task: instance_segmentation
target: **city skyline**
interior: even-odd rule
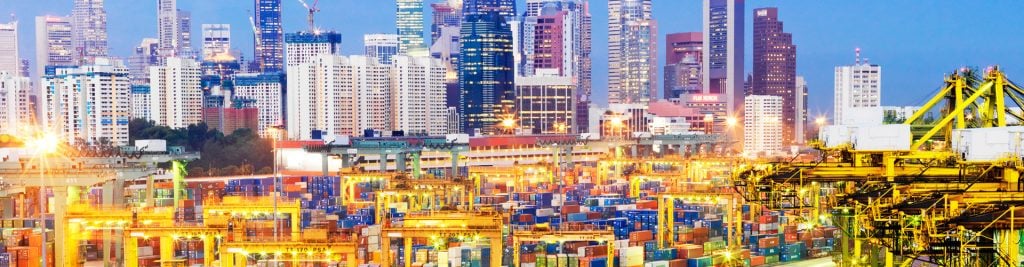
[[[805,1],[775,2],[771,3],[748,1],[745,8],[746,14],[759,7],[775,6],[784,11],[779,18],[787,22],[787,32],[793,33],[794,44],[801,47],[799,54],[803,56],[796,73],[806,77],[809,89],[809,112],[811,117],[832,113],[833,67],[851,62],[854,48],[862,48],[864,57],[888,69],[883,82],[890,88],[883,97],[882,105],[917,105],[939,85],[935,78],[962,66],[984,67],[999,63],[1008,74],[1024,73],[1024,67],[1018,68],[1007,63],[1024,61],[1024,54],[1017,53],[1012,41],[980,43],[941,34],[953,30],[974,32],[978,34],[998,34],[1012,38],[1024,30],[998,27],[977,27],[986,23],[979,17],[967,17],[958,24],[944,24],[942,18],[958,13],[979,14],[983,11],[994,12],[993,16],[1009,16],[1012,8],[985,2],[956,6],[935,2],[897,1],[871,5],[856,3],[822,3]],[[340,31],[344,37],[342,55],[360,55],[363,49],[361,35],[367,33],[389,33],[395,30],[394,1],[323,1],[316,23],[323,28]],[[156,2],[108,1],[104,4],[107,11],[110,54],[126,59],[144,37],[156,37]],[[248,26],[253,7],[249,1],[212,2],[189,0],[179,0],[178,8],[191,12],[194,32],[200,24],[223,23],[234,25],[232,35],[234,48],[242,51],[248,61],[252,59],[252,34]],[[14,1],[0,3],[0,11],[15,14],[19,21],[19,54],[22,59],[35,59],[34,17],[46,15],[70,16],[74,1],[43,0],[30,3]],[[654,0],[654,18],[659,20],[659,62],[664,62],[664,37],[669,33],[701,30],[701,3],[697,1],[674,1]],[[607,51],[605,45],[607,34],[605,27],[593,27],[594,101],[603,105],[607,98]],[[293,32],[307,28],[306,13],[297,1],[282,0],[284,32]],[[591,1],[594,25],[605,25],[607,17],[607,1]],[[909,14],[895,14],[896,10],[916,9],[932,11]],[[751,31],[747,30],[746,54],[750,54]],[[430,10],[424,10],[425,25],[430,25]],[[751,60],[748,55],[745,70],[751,70]],[[197,47],[200,38],[193,38],[193,47]],[[855,21],[859,23],[832,23],[835,21]],[[907,27],[887,27],[887,25],[903,25]],[[749,18],[746,23],[748,28],[752,25]],[[518,1],[521,8],[526,1]],[[935,56],[939,52],[946,56]]]

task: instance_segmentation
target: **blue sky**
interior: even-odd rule
[[[1024,7],[1024,2],[1010,1],[893,0],[878,1],[798,0],[773,1],[767,0],[748,0],[746,4],[747,26],[747,54],[746,73],[750,72],[751,10],[758,7],[777,6],[786,31],[793,33],[798,55],[798,73],[807,79],[810,91],[809,108],[812,115],[831,112],[834,66],[852,63],[854,59],[853,49],[860,46],[864,57],[883,67],[883,105],[919,105],[941,85],[943,75],[961,66],[979,66],[1000,65],[1012,79],[1024,73],[1024,29],[1014,19]],[[394,31],[394,0],[321,0],[317,24],[324,28],[340,31],[343,35],[343,53],[357,54],[362,52],[362,35],[366,33],[388,33]],[[126,57],[142,38],[156,36],[155,0],[106,0],[112,55]],[[233,46],[243,51],[247,58],[252,55],[252,37],[248,19],[252,5],[252,0],[179,0],[179,8],[192,12],[194,39],[198,43],[200,25],[204,23],[227,23],[232,25]],[[0,0],[0,14],[14,13],[21,22],[21,57],[34,60],[34,15],[65,15],[70,13],[72,0]],[[701,0],[654,0],[654,16],[659,22],[659,62],[664,63],[664,35],[670,32],[701,31]],[[591,0],[594,23],[594,98],[602,103],[606,100],[607,68],[607,0]],[[291,32],[306,29],[306,13],[297,0],[283,0],[285,31]],[[0,21],[8,21],[5,15]]]

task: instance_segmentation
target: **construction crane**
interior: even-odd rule
[[[320,0],[314,0],[314,4],[310,5],[304,0],[298,0],[308,11],[308,20],[309,28],[310,32],[315,33],[319,33],[315,26],[314,19],[315,13],[321,10],[317,7]]]

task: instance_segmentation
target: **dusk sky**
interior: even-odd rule
[[[767,1],[748,0],[746,4],[747,30],[746,73],[751,73],[751,10],[758,7],[777,6],[786,31],[792,33],[797,50],[797,74],[805,77],[810,86],[809,112],[812,116],[832,112],[834,66],[854,62],[854,48],[860,47],[864,58],[881,65],[883,70],[883,105],[919,105],[941,85],[943,75],[961,66],[1001,65],[1011,79],[1024,76],[1024,30],[1014,19],[1024,8],[1024,1],[929,1],[907,0],[873,1],[829,1],[807,0]],[[340,31],[343,35],[343,51],[345,55],[362,53],[362,35],[366,33],[394,33],[395,3],[391,0],[321,0],[316,23],[323,28]],[[142,38],[156,36],[156,0],[107,0],[108,28],[112,55],[126,58]],[[191,11],[193,19],[193,47],[199,47],[201,23],[227,23],[232,25],[232,45],[248,58],[252,57],[252,34],[249,19],[253,5],[252,0],[179,0],[179,9]],[[35,61],[34,17],[40,15],[69,15],[72,0],[0,0],[0,13],[14,13],[20,21],[20,58]],[[659,65],[664,63],[664,35],[671,32],[701,31],[701,0],[654,0],[654,14],[659,26]],[[590,0],[593,19],[593,68],[595,100],[602,104],[606,102],[607,66],[607,0]],[[297,0],[283,0],[285,32],[292,32],[306,29],[306,12]],[[2,16],[0,22],[8,22],[9,16]],[[429,7],[425,15],[429,26]],[[521,7],[526,0],[519,0]]]

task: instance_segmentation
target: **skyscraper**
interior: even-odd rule
[[[199,123],[202,119],[203,93],[200,83],[200,65],[193,60],[185,58],[169,57],[163,66],[152,66],[150,72],[151,79],[150,96],[151,101],[150,108],[150,117],[158,125],[162,125],[174,128],[184,128],[191,124]]]
[[[666,64],[664,68],[664,87],[663,98],[668,99],[679,98],[703,93],[702,78],[702,72],[701,68],[703,61],[703,40],[702,33],[698,32],[669,33],[666,37]]]
[[[376,58],[380,64],[391,64],[392,58],[395,55],[399,53],[400,42],[399,41],[399,36],[395,34],[366,34],[364,37],[364,55],[369,57]]]
[[[179,31],[178,32],[178,50],[176,55],[179,57],[185,57],[193,59],[197,59],[196,51],[193,50],[191,42],[191,22],[192,20],[190,12],[179,9],[177,13]]]
[[[36,21],[36,60],[38,77],[44,76],[45,66],[51,65],[62,66],[68,66],[75,65],[75,48],[73,45],[73,28],[72,24],[67,17],[45,16],[37,16]]]
[[[753,11],[754,20],[753,35],[753,68],[751,89],[753,95],[771,95],[783,98],[782,136],[784,145],[789,145],[795,143],[798,111],[796,104],[796,47],[792,42],[792,34],[784,32],[783,24],[778,18],[778,8],[758,8]]]
[[[285,62],[287,67],[296,66],[300,64],[305,63],[320,55],[325,54],[340,55],[342,37],[340,33],[331,31],[329,32],[322,32],[316,33],[304,32],[290,33],[285,35]]]
[[[516,77],[516,105],[518,109],[519,126],[527,133],[538,134],[563,134],[576,132],[574,125],[576,106],[574,102],[576,92],[576,84],[570,76],[531,76],[529,77]]]
[[[73,40],[74,46],[78,52],[76,59],[80,54],[80,58],[91,59],[95,57],[107,57],[108,51],[107,16],[104,7],[104,0],[75,0],[71,15],[73,28]]]
[[[575,106],[578,117],[574,130],[586,130],[586,121],[590,95],[591,73],[591,62],[590,55],[592,46],[590,41],[591,19],[589,12],[589,1],[577,0],[527,0],[520,45],[525,58],[520,69],[521,75],[529,76],[543,74],[537,72],[547,72],[556,71],[559,75],[572,77],[576,84]]]
[[[466,21],[469,15],[478,15],[493,11],[497,12],[504,18],[507,23],[513,21],[517,15],[516,6],[516,0],[462,0],[462,11],[463,21]]]
[[[514,102],[514,51],[512,31],[501,12],[493,11],[480,13],[475,10],[486,8],[473,5],[472,12],[467,12],[461,28],[460,71],[459,78],[460,100],[460,121],[462,121],[462,130],[467,133],[477,133],[491,134],[501,131],[495,128],[499,120],[506,116],[515,115]]]
[[[651,0],[610,0],[608,4],[609,10],[609,69],[608,73],[609,81],[609,104],[628,103],[645,103],[657,97],[657,42],[656,23],[652,16],[651,9]]]
[[[202,54],[203,60],[208,60],[213,58],[218,55],[230,53],[231,46],[230,35],[231,31],[230,24],[202,24],[202,36],[203,40],[202,49]]]
[[[150,107],[151,103],[150,94],[150,87],[147,83],[146,85],[132,85],[130,98],[131,108],[131,114],[132,118],[139,118],[149,120],[151,119],[150,114]]]
[[[158,0],[158,9],[157,13],[158,25],[159,55],[166,57],[176,55],[181,45],[180,32],[181,29],[178,17],[177,0]]]
[[[806,81],[803,76],[796,76],[796,82],[795,101],[796,115],[794,131],[794,142],[797,143],[802,144],[806,142],[808,117],[807,104],[808,89]]]
[[[284,70],[283,54],[284,50],[283,39],[284,41],[283,30],[281,20],[281,0],[255,0],[254,22],[256,23],[257,30],[254,47],[255,49],[255,61],[259,67],[258,71],[265,72],[280,72]]]
[[[744,103],[743,99],[744,51],[744,0],[704,0],[703,9],[703,36],[704,52],[702,68],[704,73],[703,81],[704,93],[725,95],[720,101],[724,102],[728,116],[733,116],[742,112]]]
[[[149,71],[149,67],[160,63],[159,47],[159,41],[155,38],[144,38],[138,47],[136,47],[133,53],[129,58],[129,64],[128,62],[130,80],[133,85],[148,85],[150,81]]]
[[[30,104],[29,96],[31,94],[31,87],[30,78],[4,72],[0,72],[0,134],[17,134],[19,130],[33,122],[32,113],[32,108]]]
[[[782,117],[783,101],[782,97],[767,95],[753,95],[745,97],[744,112],[745,116],[743,120],[744,128],[744,154],[750,157],[758,156],[762,154],[769,155],[776,153],[781,152],[783,147],[782,136],[783,127],[782,124]]]
[[[427,52],[423,36],[424,25],[423,18],[423,8],[424,10],[423,0],[397,0],[396,17],[397,34],[400,42],[399,49],[399,54],[408,54],[416,56],[425,56]]]
[[[18,75],[20,72],[20,59],[18,55],[18,24],[16,20],[9,23],[0,23],[0,72],[5,72],[14,75]]]
[[[441,2],[431,4],[432,12],[433,15],[431,29],[431,44],[437,43],[437,39],[441,37],[443,29],[447,27],[453,27],[458,28],[461,23],[462,17],[462,0],[444,0]]]
[[[835,90],[833,122],[837,124],[850,124],[855,122],[848,121],[846,111],[851,108],[872,107],[879,107],[881,94],[881,67],[876,64],[869,64],[867,60],[860,60],[860,49],[856,48],[856,59],[854,65],[840,66],[835,67]]]
[[[82,144],[95,145],[106,143],[115,146],[127,145],[129,138],[128,124],[131,117],[130,86],[127,74],[127,68],[120,62],[97,57],[93,65],[56,68],[54,74],[44,76],[41,83],[43,115],[45,113],[44,128],[57,133],[70,144]]]

